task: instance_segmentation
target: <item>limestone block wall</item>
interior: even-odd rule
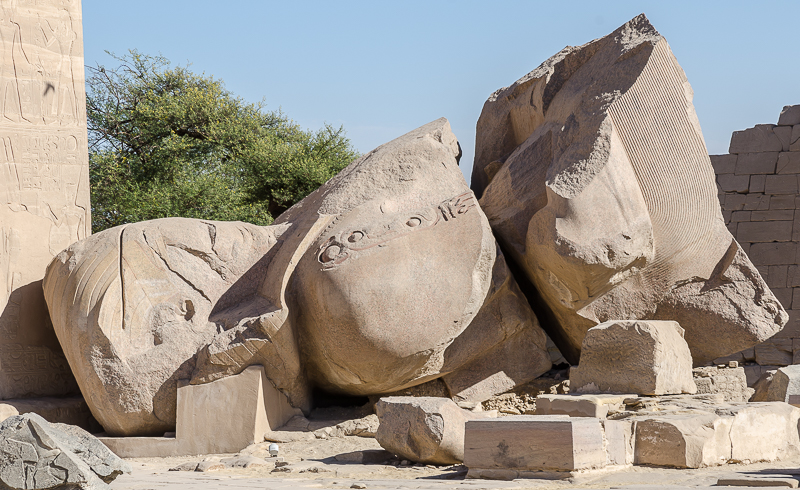
[[[76,240],[86,237],[90,232],[90,211],[81,12],[80,0],[3,0],[0,4],[0,106],[0,399],[77,393],[77,386],[50,324],[41,283],[47,265],[55,255]]]
[[[789,314],[790,319],[784,330],[771,339],[732,358],[762,366],[782,366],[800,362],[800,246],[800,133],[800,105],[784,107],[777,124],[759,124],[754,127],[733,133],[728,154],[710,156],[716,175],[720,200],[726,225],[745,251]],[[756,376],[758,369],[749,369],[749,377]]]

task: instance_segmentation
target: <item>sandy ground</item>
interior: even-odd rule
[[[119,477],[110,487],[116,490],[134,490],[188,488],[206,490],[243,488],[241,489],[342,489],[353,488],[386,489],[538,489],[548,490],[624,488],[628,490],[693,488],[714,486],[719,479],[732,477],[758,480],[761,486],[776,478],[795,483],[800,477],[800,459],[786,461],[685,470],[661,468],[635,467],[610,472],[590,473],[562,481],[534,480],[497,481],[465,479],[466,469],[462,466],[432,466],[403,464],[395,459],[376,464],[342,463],[335,456],[357,451],[382,449],[373,438],[345,437],[325,440],[301,441],[280,444],[280,454],[286,465],[276,471],[275,459],[262,457],[269,443],[252,446],[246,451],[265,460],[265,467],[229,468],[206,472],[168,470],[186,462],[218,461],[235,455],[213,455],[189,457],[129,459],[133,472]]]

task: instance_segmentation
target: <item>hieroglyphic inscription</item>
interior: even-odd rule
[[[409,212],[397,213],[386,218],[382,222],[366,225],[359,229],[344,230],[337,236],[332,236],[320,246],[317,259],[322,265],[324,270],[329,270],[337,267],[360,252],[379,246],[387,242],[456,218],[464,214],[477,205],[474,194],[470,191],[437,204]]]
[[[41,282],[46,266],[57,253],[90,233],[90,214],[85,98],[80,0],[0,0],[0,170],[0,399],[28,396],[57,395],[75,392],[75,383],[52,330],[41,290]]]

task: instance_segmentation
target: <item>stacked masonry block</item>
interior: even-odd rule
[[[761,124],[751,128],[733,133],[728,154],[710,156],[716,175],[723,215],[727,226],[789,314],[790,319],[784,330],[771,339],[742,353],[737,360],[754,363],[760,366],[782,366],[800,362],[800,264],[800,157],[800,105],[784,107],[777,124]],[[751,367],[747,378],[758,377]]]

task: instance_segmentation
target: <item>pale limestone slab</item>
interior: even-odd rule
[[[466,422],[464,450],[464,463],[469,469],[490,470],[545,471],[564,472],[604,467],[607,463],[602,424],[596,418],[552,418],[560,416],[535,416],[512,416],[495,419],[475,420]]]
[[[544,394],[536,397],[536,415],[567,415],[571,417],[591,417],[604,419],[608,413],[610,408],[617,408],[621,407],[624,399],[637,396],[636,394],[592,394],[572,395]]]
[[[35,2],[13,2],[0,13],[0,44],[4,53],[0,61],[0,239],[0,366],[0,399],[37,396],[58,396],[78,392],[77,385],[50,325],[41,285],[47,265],[57,253],[72,243],[89,235],[91,231],[81,12],[81,3],[44,0]]]

